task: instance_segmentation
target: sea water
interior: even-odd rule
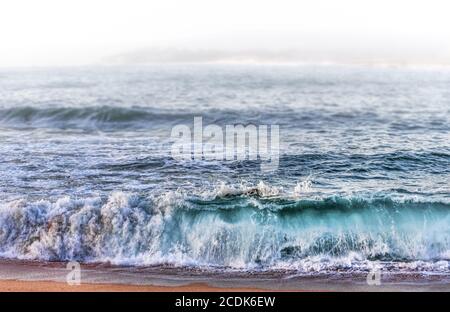
[[[368,271],[376,265],[392,271],[448,273],[450,256],[450,75],[449,69],[387,68],[355,66],[157,65],[138,67],[96,67],[57,69],[0,70],[0,256],[15,259],[94,262],[139,266],[166,265],[217,270],[269,271],[289,270],[307,274]],[[193,126],[194,117],[201,117],[204,125],[275,125],[279,127],[279,162],[276,170],[263,171],[259,159],[175,159],[171,153],[173,144],[172,129],[178,125]]]

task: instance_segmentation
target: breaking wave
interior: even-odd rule
[[[257,192],[223,186],[205,196],[173,192],[152,196],[142,196],[120,192],[111,193],[107,198],[97,197],[79,199],[64,197],[52,202],[46,200],[32,201],[21,200],[0,204],[0,255],[4,257],[53,261],[77,260],[84,262],[106,262],[114,264],[143,266],[156,265],[194,266],[198,267],[267,270],[286,269],[304,272],[324,272],[328,270],[368,270],[375,263],[383,263],[396,269],[442,271],[448,272],[450,256],[450,203],[440,202],[401,201],[385,198],[332,197],[320,199],[303,199],[296,196],[280,196],[276,189],[260,183]],[[307,185],[298,185],[296,191],[303,190]]]

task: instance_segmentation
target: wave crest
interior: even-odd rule
[[[43,201],[29,202],[22,200],[6,203],[0,206],[0,255],[13,258],[66,261],[70,260],[104,262],[119,264],[146,265],[166,264],[217,267],[271,269],[285,267],[309,272],[325,268],[365,269],[372,261],[382,261],[402,265],[419,261],[433,263],[440,262],[440,269],[450,259],[449,205],[444,203],[396,202],[392,200],[330,199],[314,201],[277,198],[258,198],[246,195],[230,198],[225,197],[206,200],[176,192],[169,192],[160,196],[146,197],[117,192],[104,199],[97,197],[82,199],[61,198],[55,202]],[[353,264],[346,266],[342,264],[346,261]]]
[[[114,129],[119,126],[120,129],[127,128],[146,128],[150,126],[148,122],[160,123],[163,122],[176,122],[187,118],[185,114],[178,114],[149,108],[137,107],[94,106],[86,107],[57,107],[39,108],[28,106],[23,107],[17,107],[0,110],[0,124],[13,127],[37,127],[87,129],[98,128]]]

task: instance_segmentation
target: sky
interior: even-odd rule
[[[348,63],[450,65],[450,0],[312,0],[308,1],[266,0],[176,0],[1,0],[0,5],[0,67],[32,66],[62,66],[132,64],[171,62],[213,62]]]

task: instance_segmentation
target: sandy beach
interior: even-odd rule
[[[380,285],[368,285],[365,274],[345,274],[337,272],[333,274],[312,276],[296,275],[292,273],[280,272],[255,272],[251,274],[235,272],[211,273],[184,268],[164,267],[120,267],[101,264],[81,264],[81,278],[80,285],[69,285],[66,280],[68,270],[65,263],[59,262],[46,262],[11,260],[2,259],[0,263],[0,292],[94,292],[232,292],[291,291],[318,291],[322,292],[335,291],[367,291],[371,292],[400,291],[450,291],[450,285],[448,275],[438,275],[404,274],[388,273],[382,274]]]
[[[232,292],[259,292],[265,290],[254,288],[225,288],[215,287],[200,283],[181,286],[163,286],[141,285],[100,284],[67,285],[67,283],[46,281],[30,281],[4,280],[0,282],[0,292]]]
[[[257,292],[270,290],[263,287],[252,287],[235,285],[224,283],[224,286],[216,285],[222,281],[211,279],[202,279],[194,276],[176,275],[181,270],[174,270],[174,273],[161,273],[159,268],[144,268],[140,269],[108,266],[95,264],[82,264],[82,282],[78,285],[71,285],[66,282],[67,270],[64,263],[58,262],[43,262],[0,259],[0,292],[232,292]]]

